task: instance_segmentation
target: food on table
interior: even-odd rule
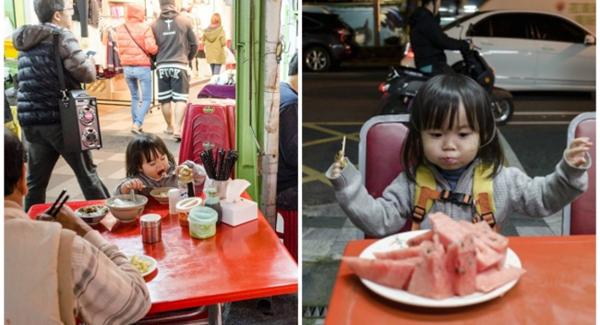
[[[138,256],[136,255],[130,258],[130,263],[142,274],[148,271],[151,263],[145,261]]]
[[[504,266],[508,244],[507,238],[494,232],[485,222],[474,224],[463,221],[456,221],[441,212],[428,215],[432,223],[432,230],[406,241],[410,247],[382,252],[374,252],[375,259],[348,257],[343,258],[353,272],[362,278],[390,287],[404,290],[417,295],[435,299],[443,299],[455,296],[464,296],[477,292],[485,293],[517,279],[525,273],[524,269]]]
[[[78,209],[77,210],[77,214],[81,217],[95,217],[104,215],[108,212],[108,208],[106,206],[102,205],[94,205],[90,206],[82,207]]]
[[[138,205],[137,201],[125,200],[126,199],[116,198],[112,201],[112,206],[119,208],[122,208],[133,207],[137,205]]]
[[[401,260],[385,259],[366,259],[355,257],[344,257],[343,260],[348,263],[351,268],[356,274],[362,278],[368,279],[393,288],[401,289],[405,288],[412,274],[416,264],[419,262],[420,258],[416,257]]]

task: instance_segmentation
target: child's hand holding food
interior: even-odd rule
[[[581,137],[573,140],[565,151],[565,158],[569,164],[573,166],[578,167],[584,166],[587,162],[586,155],[589,151],[593,144],[588,137]]]
[[[342,142],[342,147],[340,151],[338,151],[335,157],[334,164],[331,175],[333,178],[337,178],[340,175],[346,164],[345,150],[345,146],[346,138],[344,135]]]

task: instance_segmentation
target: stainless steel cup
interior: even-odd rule
[[[157,214],[145,214],[140,217],[141,232],[142,238],[143,243],[147,244],[151,244],[156,243],[161,241],[161,216]]]

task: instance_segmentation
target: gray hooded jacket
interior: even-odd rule
[[[546,217],[556,212],[587,190],[588,180],[587,170],[591,164],[591,159],[587,154],[587,165],[580,168],[570,166],[564,158],[557,165],[554,173],[546,176],[531,178],[519,169],[514,167],[502,167],[493,180],[493,191],[496,221],[500,225],[510,215],[515,213],[532,217]],[[333,185],[338,202],[354,224],[368,235],[380,237],[399,232],[411,215],[414,203],[415,183],[409,180],[405,172],[397,176],[384,191],[381,197],[376,199],[369,195],[361,180],[360,172],[348,161],[347,166],[337,178],[331,178],[333,165],[325,173]],[[455,219],[461,219],[470,221],[475,212],[475,206],[457,205],[451,202],[435,200],[429,213],[443,212]],[[472,195],[473,171],[480,161],[475,161],[464,172],[457,183],[455,191]],[[437,183],[437,190],[450,190],[450,186],[435,168],[431,168]],[[421,225],[423,229],[432,228],[426,215]]]
[[[175,67],[183,69],[187,69],[189,62],[194,58],[198,48],[198,42],[193,30],[193,24],[190,19],[178,13],[174,4],[161,5],[161,13],[159,18],[150,25],[154,33],[158,47],[158,52],[156,56],[157,68],[170,67]]]

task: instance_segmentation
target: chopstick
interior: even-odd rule
[[[48,211],[47,211],[50,216],[56,208],[57,206],[57,205],[66,193],[66,190],[63,189]]]
[[[69,198],[69,195],[64,195],[66,194],[66,190],[62,190],[59,196],[54,202],[50,209],[48,210],[48,214],[54,218],[56,218],[57,215],[60,210]]]
[[[56,216],[60,210],[61,210],[63,206],[69,198],[69,195],[66,195],[52,215],[53,218],[56,218]]]

